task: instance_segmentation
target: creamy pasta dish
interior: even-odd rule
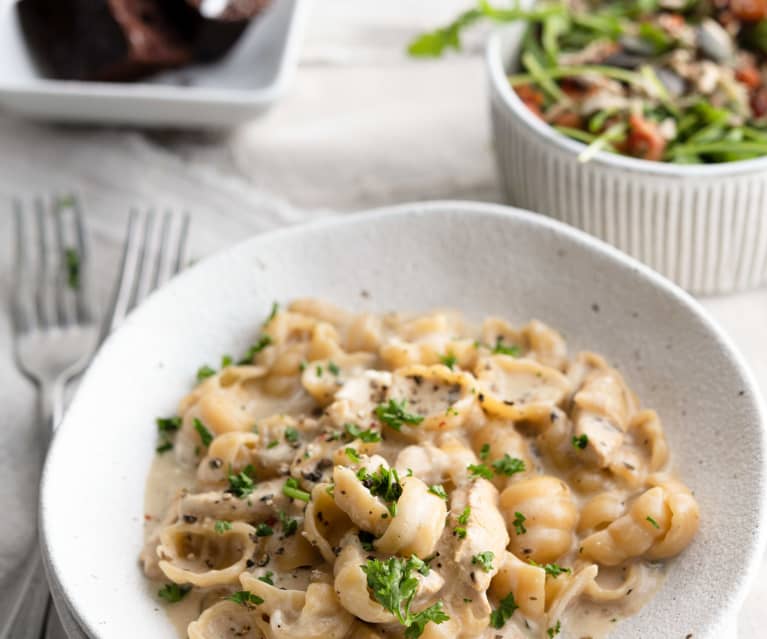
[[[563,336],[537,320],[518,328],[491,316],[475,327],[450,310],[421,314],[353,314],[314,300],[297,300],[284,309],[275,306],[242,359],[224,356],[219,368],[201,367],[196,386],[180,402],[177,415],[158,419],[158,454],[148,480],[143,568],[183,634],[192,639],[425,639],[600,638],[648,601],[662,581],[665,564],[691,543],[699,524],[699,509],[691,490],[669,472],[669,451],[658,414],[642,408],[620,373],[595,352],[568,353]]]

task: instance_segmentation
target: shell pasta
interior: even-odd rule
[[[519,328],[492,316],[476,327],[452,310],[421,314],[354,314],[315,300],[298,300],[281,310],[276,304],[242,359],[224,356],[218,370],[204,365],[175,415],[158,419],[158,454],[147,483],[145,542],[140,561],[182,635],[195,639],[371,639],[402,638],[499,639],[606,636],[619,620],[636,612],[658,589],[669,561],[692,543],[699,524],[699,509],[691,490],[669,471],[670,454],[659,415],[641,405],[622,375],[596,353],[569,354],[561,334],[537,320]]]

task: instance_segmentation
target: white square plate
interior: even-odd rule
[[[235,125],[263,113],[284,92],[297,63],[301,32],[309,7],[309,0],[273,0],[271,7],[253,22],[229,54],[218,62],[207,65],[191,66],[153,76],[145,81],[132,83],[114,83],[67,81],[42,78],[32,60],[19,25],[15,2],[6,2],[0,11],[0,106],[27,117],[66,122],[124,124],[170,127],[202,126],[221,127]]]

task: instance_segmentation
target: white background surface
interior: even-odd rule
[[[188,209],[193,215],[192,254],[198,257],[256,232],[325,215],[411,200],[450,198],[500,201],[490,147],[483,69],[477,48],[442,61],[415,62],[402,55],[407,40],[420,29],[440,23],[468,4],[458,0],[389,0],[317,0],[309,24],[298,74],[289,95],[264,118],[225,134],[172,133],[52,127],[27,123],[0,116],[0,241],[0,294],[6,294],[11,277],[9,198],[72,189],[81,194],[87,208],[91,242],[99,273],[94,284],[102,299],[111,284],[127,211],[130,206]],[[4,416],[0,431],[0,576],[8,576],[29,541],[36,486],[32,429],[34,405],[33,388],[8,364],[0,369],[0,397]],[[702,301],[743,350],[763,388],[767,391],[767,290]],[[761,637],[767,624],[767,580],[755,587],[741,616],[739,638]],[[10,363],[11,340],[7,314],[0,314],[0,350]]]

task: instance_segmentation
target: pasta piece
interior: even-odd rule
[[[670,524],[662,539],[656,542],[645,555],[648,559],[653,560],[665,559],[677,555],[690,544],[698,529],[700,516],[698,504],[688,487],[678,480],[657,476],[650,479],[650,483],[663,489],[671,519]]]
[[[389,338],[379,351],[384,365],[393,370],[413,365],[432,365],[440,363],[446,358],[453,358],[461,368],[470,368],[476,356],[476,350],[471,339],[456,339],[455,336],[463,332],[463,323],[456,316],[443,313],[436,313],[412,319],[400,327],[399,336]]]
[[[275,524],[273,530],[273,534],[267,535],[263,538],[264,543],[262,551],[263,556],[270,558],[270,566],[280,574],[287,574],[299,568],[304,568],[316,566],[322,563],[322,558],[318,548],[311,544],[303,535],[298,534],[284,535],[284,529]]]
[[[427,442],[419,445],[411,445],[402,449],[396,459],[395,466],[401,476],[411,472],[422,480],[431,485],[451,482],[454,487],[467,479],[469,465],[477,463],[477,459],[473,452],[459,440],[449,436],[444,437],[439,447],[433,445]]]
[[[487,317],[482,324],[480,336],[480,342],[488,349],[496,348],[498,346],[502,346],[508,349],[518,349],[521,355],[526,349],[525,339],[521,332],[514,329],[509,323],[502,319],[497,317]]]
[[[372,623],[392,623],[396,622],[395,616],[371,597],[367,585],[367,578],[362,568],[366,560],[366,555],[363,551],[357,535],[351,533],[344,537],[340,554],[335,562],[334,571],[335,578],[334,583],[335,592],[342,606],[350,613],[362,620]]]
[[[546,594],[545,590],[546,576],[544,569],[522,561],[507,550],[499,558],[499,568],[490,585],[490,593],[499,600],[505,598],[509,593],[513,593],[515,601],[524,615],[539,621],[545,613]]]
[[[567,485],[560,480],[550,476],[539,476],[517,482],[506,488],[500,496],[500,506],[511,537],[510,548],[514,554],[527,560],[531,559],[539,563],[544,563],[556,560],[570,550],[574,539],[573,533],[578,520],[578,513]]]
[[[284,480],[279,479],[256,483],[251,492],[246,493],[241,497],[228,492],[216,491],[183,495],[179,503],[179,514],[183,519],[194,521],[208,517],[221,520],[236,521],[261,522],[273,517],[280,511],[289,510],[291,504],[282,491]]]
[[[255,529],[245,523],[239,522],[232,523],[228,530],[217,532],[211,524],[190,523],[178,523],[164,529],[160,537],[160,544],[157,551],[160,558],[159,567],[171,581],[181,584],[189,583],[199,587],[206,587],[236,583],[240,574],[246,570],[248,561],[255,551],[255,544],[251,536],[255,536]]]
[[[377,316],[367,313],[356,316],[349,324],[345,339],[345,349],[349,352],[366,352],[376,354],[380,348],[383,337],[383,329],[381,320]]]
[[[601,603],[608,603],[621,601],[626,598],[627,592],[639,592],[642,582],[646,581],[646,573],[648,568],[639,562],[632,562],[627,569],[621,570],[622,578],[618,584],[611,587],[602,586],[597,578],[588,584],[583,592],[592,600]]]
[[[376,406],[384,402],[389,388],[392,382],[392,374],[385,371],[368,371],[347,380],[335,396],[335,401],[326,409],[326,413],[336,427],[342,428],[345,423],[367,424],[372,423],[375,418],[374,411]]]
[[[570,390],[568,379],[555,369],[547,367],[531,359],[517,359],[507,355],[494,355],[480,360],[477,369],[480,392],[479,398],[482,408],[491,415],[504,419],[535,421],[545,419],[552,409],[563,400]]]
[[[353,320],[353,315],[347,311],[326,301],[313,298],[299,298],[291,302],[288,307],[288,311],[310,317],[316,320],[330,324],[335,328],[340,331]]]
[[[428,486],[416,477],[407,477],[401,480],[402,493],[396,504],[396,512],[382,536],[373,545],[380,552],[405,556],[415,555],[422,559],[426,558],[433,553],[444,528],[447,509],[444,500],[430,492]]]
[[[260,445],[259,436],[254,433],[240,432],[229,432],[215,437],[209,448],[206,456],[199,465],[197,471],[198,485],[204,490],[210,490],[224,488],[228,483],[228,475],[241,473],[248,465],[252,465],[255,460],[255,452]]]
[[[629,427],[631,432],[634,433],[640,443],[644,445],[649,451],[649,467],[652,472],[657,471],[666,465],[669,455],[668,447],[659,417],[655,411],[651,410],[643,410],[636,414],[633,418]]]
[[[580,534],[603,530],[614,521],[623,515],[625,511],[625,500],[620,493],[614,492],[606,492],[598,495],[589,500],[581,509],[580,517],[577,530]]]
[[[374,363],[375,355],[364,352],[350,355],[345,353],[337,355],[334,359],[313,360],[306,365],[301,377],[302,385],[313,398],[322,406],[326,406],[332,402],[337,392],[343,385],[346,380],[360,374]]]
[[[372,495],[369,490],[360,480],[355,472],[348,468],[336,466],[333,473],[335,487],[334,492],[335,503],[341,510],[345,512],[355,525],[378,536],[382,535],[388,526],[390,514],[388,507],[380,498]],[[374,457],[367,460],[364,467],[373,472],[382,467],[388,470],[388,465],[384,459],[379,457]]]
[[[546,594],[551,601],[548,612],[547,627],[553,627],[563,618],[566,608],[584,592],[595,580],[599,570],[598,566],[593,564],[583,567],[576,571],[570,576],[564,575],[555,580],[548,580],[555,588],[553,595]]]
[[[487,424],[474,432],[471,439],[474,450],[479,454],[483,456],[486,463],[492,463],[503,459],[507,456],[522,463],[523,470],[510,476],[497,472],[493,480],[497,488],[502,489],[512,478],[516,480],[533,470],[532,460],[527,442],[515,429],[513,422],[504,420],[490,419]]]
[[[204,611],[198,619],[189,624],[187,631],[190,639],[262,639],[263,635],[257,627],[253,617],[253,613],[247,607],[231,601],[221,601]]]
[[[257,613],[254,617],[257,625],[267,639],[345,639],[355,620],[341,605],[331,585],[323,583],[310,583],[305,592],[292,590],[283,590],[258,579],[246,572],[239,578],[244,589],[263,599],[263,603],[257,605]]]
[[[522,330],[522,337],[526,341],[529,351],[527,356],[532,357],[544,365],[563,371],[567,363],[567,345],[561,334],[542,322],[532,319]]]
[[[343,510],[337,506],[333,496],[328,492],[332,484],[319,484],[312,489],[311,499],[306,508],[303,535],[320,553],[327,562],[332,565],[336,559],[335,549],[340,548],[341,539],[352,526],[352,522]]]

